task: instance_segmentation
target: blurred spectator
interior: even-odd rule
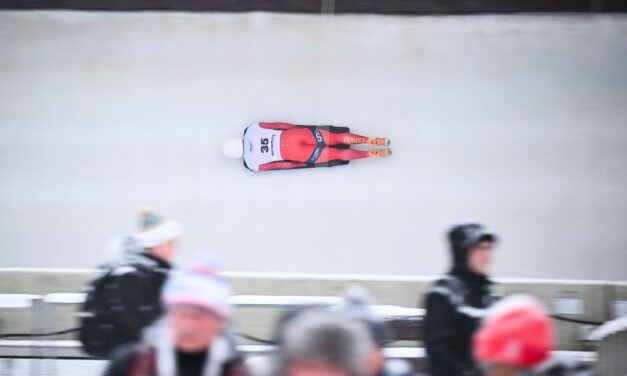
[[[389,335],[386,323],[381,317],[376,315],[371,306],[371,300],[367,290],[358,286],[352,286],[345,291],[345,303],[341,305],[329,307],[330,310],[340,312],[344,314],[348,317],[361,322],[367,326],[375,345],[373,357],[376,371],[373,375],[380,376],[409,376],[414,375],[412,367],[408,362],[398,359],[390,360],[386,360],[384,352],[384,347],[389,341]]]
[[[533,376],[587,376],[592,374],[589,368],[571,359],[564,357],[552,356],[550,352],[555,349],[555,335],[554,328],[550,319],[544,308],[533,298],[523,295],[516,295],[507,298],[496,304],[491,310],[482,327],[476,334],[474,341],[474,353],[477,361],[481,362],[485,376],[520,376],[524,375]]]
[[[287,321],[283,329],[279,353],[279,359],[278,370],[273,375],[288,376],[369,376],[377,374],[378,360],[375,355],[376,347],[368,328],[363,322],[349,318],[344,314],[323,309],[312,308],[301,312]]]
[[[83,307],[80,339],[86,352],[93,356],[107,358],[116,347],[139,340],[143,329],[155,321],[162,313],[160,301],[161,289],[171,267],[170,262],[177,248],[177,241],[182,233],[182,227],[178,222],[166,219],[149,210],[143,210],[140,219],[140,231],[133,235],[116,238],[109,242],[108,249],[117,253],[111,262],[101,267],[100,275],[89,286],[85,305]]]
[[[106,376],[131,376],[135,375],[150,376],[239,376],[247,374],[237,352],[233,339],[228,335],[227,326],[230,315],[230,307],[228,302],[231,292],[226,280],[216,274],[212,268],[206,265],[196,265],[195,267],[172,273],[165,284],[162,299],[166,312],[164,319],[156,324],[147,331],[144,339],[141,343],[128,345],[115,351],[111,364],[106,372]]]
[[[410,364],[403,361],[386,361],[383,348],[388,339],[386,326],[383,320],[375,315],[368,303],[368,295],[364,289],[354,287],[348,290],[345,303],[337,306],[320,306],[299,308],[288,312],[280,319],[278,331],[279,353],[278,370],[274,369],[268,375],[301,376],[309,375],[316,376],[355,375],[378,376],[413,376]]]
[[[471,347],[472,337],[487,309],[495,300],[491,292],[492,283],[487,276],[491,261],[492,250],[497,240],[496,236],[478,224],[455,225],[448,233],[453,260],[453,265],[448,274],[435,282],[427,291],[425,302],[426,313],[424,331],[424,339],[429,362],[430,372],[435,376],[479,375],[479,371],[472,358]]]

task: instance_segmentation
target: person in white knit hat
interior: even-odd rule
[[[206,264],[197,264],[190,268],[172,273],[165,284],[162,295],[162,302],[165,309],[164,319],[148,330],[142,343],[125,347],[114,354],[112,362],[105,376],[130,376],[134,375],[153,376],[238,376],[246,375],[246,371],[237,352],[234,342],[227,332],[230,314],[230,307],[228,301],[231,291],[227,281]]]
[[[140,214],[139,230],[131,235],[117,237],[110,241],[107,247],[110,252],[114,253],[114,259],[100,268],[100,274],[88,287],[87,299],[82,311],[82,324],[79,338],[83,345],[83,349],[90,355],[102,358],[108,358],[116,347],[139,340],[143,329],[154,322],[162,313],[160,301],[161,290],[168,273],[172,269],[171,262],[177,249],[177,243],[182,233],[182,225],[176,221],[167,219],[151,210],[143,209]]]
[[[143,209],[140,215],[140,230],[134,236],[141,247],[150,255],[164,261],[171,261],[177,248],[177,242],[182,234],[182,227],[180,223],[176,221],[164,218],[150,209]]]

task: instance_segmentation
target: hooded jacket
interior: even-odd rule
[[[424,340],[429,362],[430,371],[433,376],[441,376],[479,375],[479,371],[472,358],[471,345],[472,336],[478,327],[486,309],[496,301],[491,292],[492,282],[485,275],[476,273],[468,268],[468,257],[470,250],[483,241],[497,242],[496,236],[486,230],[483,226],[476,224],[466,224],[453,227],[448,234],[448,239],[450,243],[453,262],[452,267],[447,275],[435,281],[428,290],[424,300],[426,311],[424,330]]]

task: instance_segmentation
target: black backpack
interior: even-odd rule
[[[108,358],[113,349],[125,342],[120,340],[120,335],[115,325],[115,314],[112,309],[111,294],[111,286],[116,283],[116,278],[114,274],[114,269],[102,270],[102,274],[92,281],[87,288],[87,296],[80,315],[81,321],[81,326],[79,334],[79,339],[83,346],[84,351],[88,354],[100,358]]]
[[[100,275],[88,285],[86,299],[80,314],[81,324],[79,339],[86,353],[95,357],[108,359],[116,347],[139,340],[141,330],[161,313],[158,300],[160,288],[165,280],[166,273],[161,270],[154,270],[142,265],[130,265],[116,267],[103,267]],[[150,293],[144,293],[140,296],[146,301],[134,298],[130,301],[129,297],[123,298],[129,288],[147,288],[146,286],[129,286],[122,284],[121,278],[139,280],[149,285]],[[151,305],[155,309],[151,312],[140,313],[134,310]],[[126,323],[126,329],[119,328],[121,321]],[[129,321],[133,323],[129,330]]]

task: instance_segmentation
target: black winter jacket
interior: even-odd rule
[[[479,371],[473,360],[472,353],[472,338],[480,323],[486,309],[494,303],[495,299],[491,291],[492,282],[484,275],[475,273],[467,268],[467,255],[469,250],[480,241],[495,241],[495,236],[484,231],[481,226],[472,224],[455,227],[449,234],[453,256],[454,266],[446,276],[436,281],[429,289],[424,299],[424,305],[426,312],[424,328],[424,341],[427,353],[430,373],[434,376],[445,376],[480,375]]]

